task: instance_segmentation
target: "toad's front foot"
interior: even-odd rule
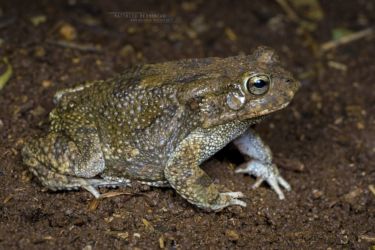
[[[243,198],[244,196],[242,192],[228,192],[224,193],[220,193],[215,203],[210,205],[209,209],[215,211],[219,211],[226,207],[234,205],[238,205],[244,207],[246,207],[246,203],[244,201],[240,200],[239,199],[239,198]]]
[[[280,200],[282,200],[286,198],[280,187],[281,186],[288,191],[290,191],[291,187],[287,181],[280,175],[278,170],[275,164],[271,163],[264,163],[260,161],[256,160],[252,160],[241,165],[235,172],[238,173],[246,173],[257,177],[257,180],[253,186],[254,189],[260,186],[265,180],[270,186],[277,194]]]

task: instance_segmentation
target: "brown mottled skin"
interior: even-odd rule
[[[207,210],[218,210],[231,205],[246,205],[240,199],[243,195],[239,192],[220,193],[217,187],[199,166],[205,160],[243,133],[263,116],[285,107],[290,102],[298,88],[299,84],[281,65],[271,48],[259,47],[252,55],[220,58],[191,59],[138,66],[112,79],[92,82],[56,93],[55,98],[56,108],[50,113],[51,129],[45,137],[28,142],[22,150],[24,162],[43,185],[52,190],[67,190],[81,188],[88,190],[96,197],[101,196],[95,187],[129,185],[135,181],[155,186],[170,186],[191,203]],[[257,86],[251,81],[256,81],[258,76],[265,80],[266,86],[260,82]],[[265,146],[259,146],[263,153]]]

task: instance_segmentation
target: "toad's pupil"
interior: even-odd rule
[[[257,79],[254,83],[254,86],[257,88],[262,88],[266,86],[267,84],[267,82],[261,79]]]

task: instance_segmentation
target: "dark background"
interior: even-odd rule
[[[135,247],[142,248],[241,248],[288,249],[295,248],[328,249],[367,249],[375,244],[375,128],[375,51],[373,30],[375,19],[375,1],[365,0],[288,1],[289,13],[282,1],[95,1],[0,1],[0,60],[6,57],[13,70],[11,77],[0,92],[0,249],[18,248],[39,249],[57,246],[61,248],[90,249]],[[232,190],[245,192],[248,208],[231,207],[218,213],[207,213],[192,206],[170,189],[139,187],[108,190],[102,189],[101,193],[112,192],[113,196],[96,202],[88,192],[47,192],[34,180],[22,163],[20,151],[26,139],[45,133],[48,127],[48,113],[53,108],[52,97],[55,91],[85,80],[104,79],[120,72],[128,66],[140,63],[157,62],[185,58],[234,55],[251,52],[257,45],[268,45],[277,51],[287,67],[303,84],[289,108],[275,114],[258,126],[257,130],[272,149],[283,175],[293,187],[293,191],[286,194],[286,201],[279,201],[276,195],[266,184],[252,191],[253,177],[233,174],[238,154],[228,147],[206,163],[204,168],[217,182]],[[3,62],[0,68],[0,76],[8,69]],[[348,40],[346,44],[337,46],[336,41]],[[157,19],[149,18],[150,13],[159,14]],[[330,49],[326,43],[331,41],[335,43]]]

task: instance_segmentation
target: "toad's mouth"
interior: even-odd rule
[[[273,105],[269,108],[262,108],[262,109],[258,111],[248,112],[245,111],[236,113],[236,117],[235,119],[241,120],[256,119],[259,117],[264,117],[269,115],[275,112],[283,109],[289,105],[291,101],[287,101],[277,105]]]
[[[263,109],[257,112],[252,112],[248,113],[244,111],[245,112],[226,113],[222,114],[218,117],[205,120],[202,124],[203,128],[207,128],[218,125],[224,124],[229,122],[238,121],[246,121],[251,120],[255,121],[252,123],[257,123],[262,120],[266,117],[273,113],[286,107],[289,105],[290,101],[288,101],[276,106],[275,107],[274,105],[272,109]]]
[[[290,101],[288,102],[286,102],[280,105],[278,105],[274,107],[271,109],[265,109],[261,110],[255,117],[252,118],[255,118],[259,116],[266,116],[270,114],[280,110],[283,109],[289,105]]]

